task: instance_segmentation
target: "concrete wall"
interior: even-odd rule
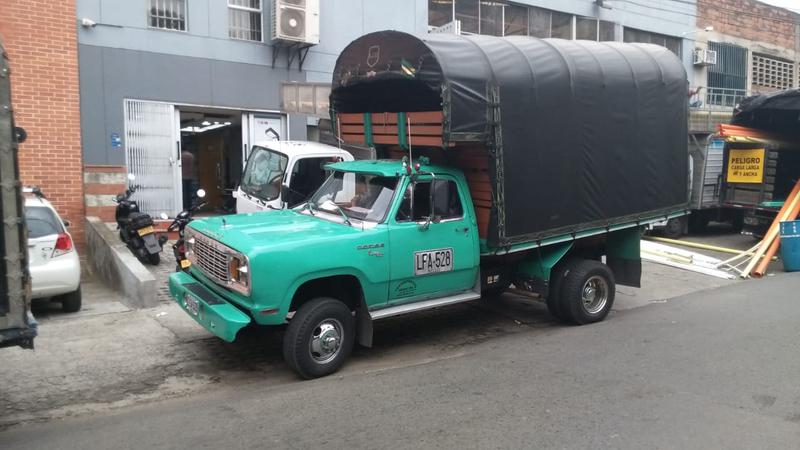
[[[97,217],[86,217],[86,236],[88,255],[87,261],[92,265],[92,271],[108,285],[113,287],[124,294],[126,306],[133,308],[144,308],[157,306],[158,302],[156,295],[156,279],[136,258],[120,240],[116,233]]]

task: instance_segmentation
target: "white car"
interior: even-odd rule
[[[67,231],[67,225],[61,219],[50,202],[45,199],[37,189],[26,188],[25,216],[28,232],[29,269],[32,283],[32,299],[50,298],[61,303],[64,312],[78,312],[81,307],[80,272],[80,261],[71,236]]]

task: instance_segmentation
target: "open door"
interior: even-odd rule
[[[287,120],[285,116],[280,114],[258,113],[242,113],[243,169],[251,151],[252,146],[259,142],[277,140],[288,140]]]
[[[173,217],[183,209],[181,193],[181,168],[180,123],[179,112],[174,105],[162,103],[133,100],[125,100],[125,137],[126,163],[129,172],[136,176],[136,180],[132,183],[139,187],[134,196],[142,212],[156,217],[163,212]]]

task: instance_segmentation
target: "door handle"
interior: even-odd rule
[[[467,233],[469,231],[469,227],[459,227],[455,229],[456,232],[460,232]]]

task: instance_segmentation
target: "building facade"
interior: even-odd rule
[[[71,1],[28,0],[24,1],[0,2],[0,37],[4,41],[13,72],[12,101],[17,125],[24,128],[29,136],[20,146],[20,170],[23,184],[33,186],[39,186],[64,219],[70,222],[70,231],[78,245],[82,245],[84,240],[83,218],[84,213],[78,78],[78,47],[75,30],[75,3]]]
[[[319,42],[297,45],[272,39],[273,22],[280,25],[294,16],[273,15],[276,0],[78,0],[77,16],[80,69],[81,130],[86,178],[86,212],[109,220],[113,214],[113,194],[124,189],[126,172],[134,173],[143,190],[139,201],[148,212],[173,214],[182,207],[180,193],[183,177],[194,177],[208,191],[212,205],[224,211],[231,191],[237,184],[250,146],[261,139],[317,139],[320,109],[326,109],[326,91],[302,90],[291,99],[282,98],[282,86],[291,83],[329,85],[338,53],[355,38],[371,31],[393,29],[417,34],[442,30],[441,26],[458,22],[462,33],[523,34],[531,36],[655,43],[669,48],[683,60],[690,74],[693,37],[696,10],[693,0],[664,0],[655,9],[644,2],[607,2],[591,0],[526,0],[515,2],[476,0],[321,0],[292,0],[278,0],[279,8],[300,8],[313,18],[296,19],[312,29],[319,23]],[[193,165],[190,171],[180,166],[186,151],[192,154]],[[312,103],[317,104],[317,114],[297,114]]]
[[[699,28],[696,46],[699,51],[713,50],[714,65],[699,58],[694,70],[696,85],[702,92],[692,101],[699,106],[731,108],[747,95],[798,87],[798,73],[800,66],[800,15],[791,11],[752,0],[697,0],[697,24]]]

